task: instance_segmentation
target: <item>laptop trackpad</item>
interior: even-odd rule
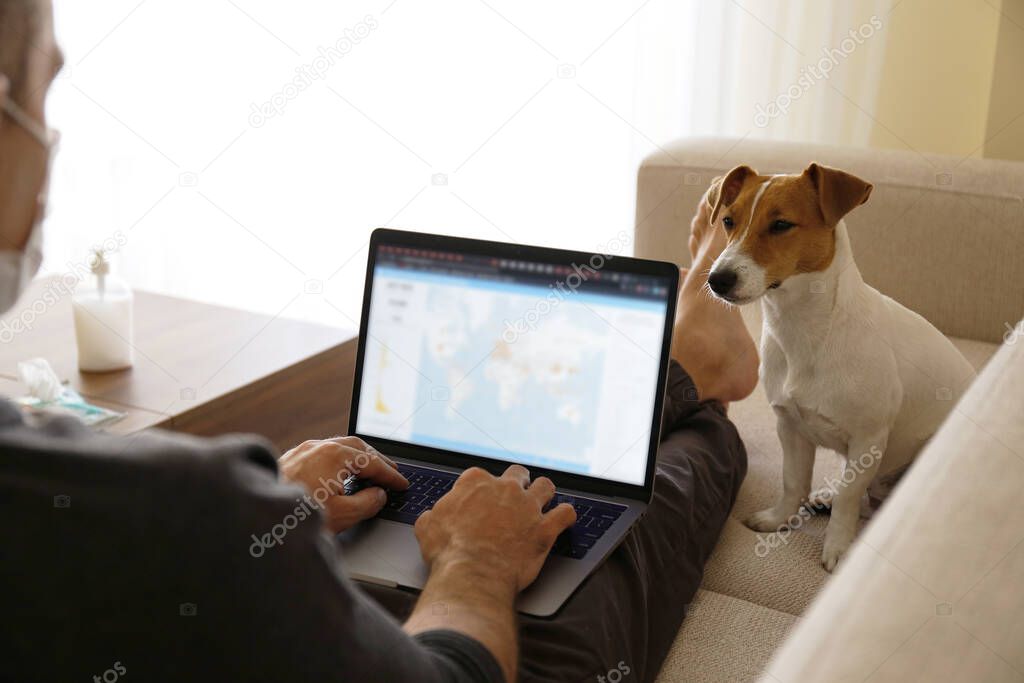
[[[354,579],[377,584],[421,588],[425,585],[428,574],[422,559],[412,526],[374,518],[338,535],[343,547],[343,565],[349,576]]]

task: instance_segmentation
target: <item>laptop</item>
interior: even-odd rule
[[[379,516],[341,534],[348,574],[357,581],[420,590],[428,577],[413,531],[415,520],[450,489],[461,471],[475,465],[499,476],[513,462],[527,467],[532,477],[548,476],[558,489],[552,504],[573,503],[579,519],[574,527],[559,537],[536,581],[519,596],[517,607],[523,614],[551,617],[623,539],[651,502],[679,271],[673,264],[613,255],[578,252],[378,228],[371,236],[348,430],[393,459],[411,484],[406,492],[392,492]]]

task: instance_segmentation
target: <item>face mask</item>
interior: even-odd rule
[[[3,101],[3,112],[13,121],[23,128],[46,148],[48,155],[46,173],[37,202],[36,214],[25,247],[21,250],[0,250],[0,312],[5,312],[13,307],[39,269],[42,261],[42,248],[43,244],[42,223],[45,216],[48,196],[50,172],[60,136],[56,131],[45,127],[29,116],[8,98]]]

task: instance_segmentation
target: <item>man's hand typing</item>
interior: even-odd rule
[[[541,477],[531,483],[528,471],[520,465],[513,465],[497,478],[478,468],[471,468],[462,474],[450,492],[438,501],[434,508],[419,517],[415,529],[425,563],[430,567],[431,576],[404,630],[412,634],[435,629],[451,629],[471,635],[491,651],[500,663],[508,681],[514,681],[517,655],[516,639],[515,596],[536,579],[556,538],[575,523],[576,515],[571,505],[560,504],[544,514],[543,509],[556,492],[550,479]]]

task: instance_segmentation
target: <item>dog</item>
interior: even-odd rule
[[[855,538],[864,500],[877,504],[886,495],[886,487],[907,468],[945,418],[974,375],[974,369],[946,337],[922,317],[866,284],[854,262],[844,216],[869,199],[873,185],[845,172],[812,162],[801,174],[762,176],[748,166],[738,166],[712,184],[706,195],[712,227],[721,224],[728,243],[709,271],[707,286],[716,298],[738,306],[760,301],[764,312],[759,375],[775,415],[784,458],[782,496],[774,506],[754,514],[744,523],[758,532],[775,532],[786,528],[805,505],[831,504],[821,560],[824,570],[833,571]],[[825,493],[809,498],[815,454],[818,445],[845,456],[842,478]]]

